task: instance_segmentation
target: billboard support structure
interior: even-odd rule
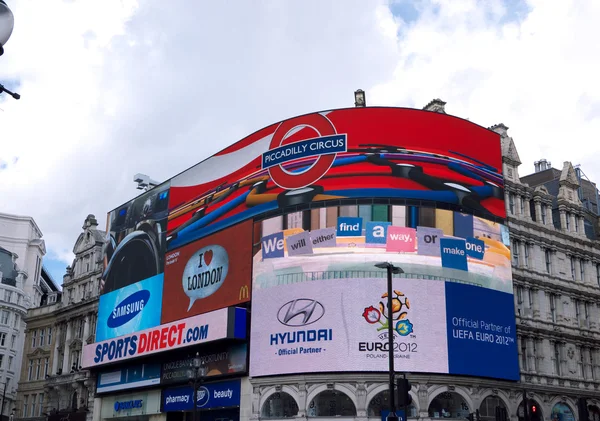
[[[395,266],[388,262],[375,264],[375,267],[387,269],[387,285],[388,329],[388,348],[389,370],[389,389],[390,411],[387,417],[387,421],[394,421],[398,420],[398,416],[396,415],[395,396],[394,388],[395,382],[394,354],[393,343],[393,305],[392,296],[393,292],[392,283],[392,275],[404,273],[404,271],[400,268]]]

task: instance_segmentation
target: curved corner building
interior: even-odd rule
[[[82,365],[97,372],[97,403],[93,419],[212,420],[311,418],[383,419],[388,412],[388,326],[392,326],[395,370],[409,378],[413,403],[407,408],[408,418],[493,419],[550,419],[550,413],[539,415],[547,403],[532,395],[524,412],[513,290],[511,243],[507,230],[501,133],[446,114],[405,108],[363,107],[311,113],[277,123],[260,130],[109,213],[103,284],[95,343],[84,348]],[[388,319],[386,271],[375,266],[385,261],[401,269],[393,278],[392,319]]]

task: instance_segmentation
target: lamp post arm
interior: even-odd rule
[[[17,100],[20,99],[20,95],[17,93],[12,92],[5,87],[4,85],[0,84],[0,94],[4,92],[5,92]]]

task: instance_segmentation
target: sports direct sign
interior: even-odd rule
[[[88,345],[83,348],[82,365],[85,368],[107,364],[165,351],[226,338],[244,338],[246,329],[246,310],[241,308],[226,308],[170,323],[135,333]]]

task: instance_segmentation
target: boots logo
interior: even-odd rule
[[[371,306],[365,308],[362,315],[367,323],[374,325],[379,324],[376,331],[387,331],[390,322],[392,323],[393,329],[399,336],[407,336],[413,332],[413,325],[408,318],[408,310],[410,310],[410,300],[401,292],[394,289],[394,295],[392,299],[392,321],[388,320],[387,298],[389,294],[385,293],[380,297],[387,300],[385,305],[383,301],[379,302],[378,308]]]
[[[182,279],[182,285],[184,292],[190,300],[187,312],[191,309],[196,300],[208,297],[216,292],[223,284],[228,273],[229,264],[228,253],[221,245],[211,245],[202,248],[194,253],[190,258],[184,269]]]
[[[315,300],[302,298],[304,299],[296,299],[288,302],[281,307],[278,312],[277,317],[281,324],[292,327],[297,327],[309,325],[314,323],[321,319],[324,316],[325,312],[324,306],[319,302]]]
[[[150,292],[147,290],[139,290],[130,295],[115,306],[107,320],[107,326],[110,328],[116,328],[121,326],[130,321],[143,311],[144,308],[147,304],[150,298]]]
[[[279,125],[273,134],[269,150],[262,154],[262,169],[268,169],[272,181],[281,188],[291,190],[307,187],[322,178],[333,164],[337,153],[347,152],[347,134],[338,134],[331,121],[322,114],[310,114],[286,120]],[[310,165],[299,163],[295,166],[292,161],[314,156],[318,158]],[[288,169],[283,167],[284,163],[289,163]],[[302,131],[301,136],[297,133]]]
[[[201,408],[207,405],[209,401],[210,397],[210,393],[208,389],[206,387],[202,386],[196,391],[197,395],[196,399],[197,403],[197,407]]]

